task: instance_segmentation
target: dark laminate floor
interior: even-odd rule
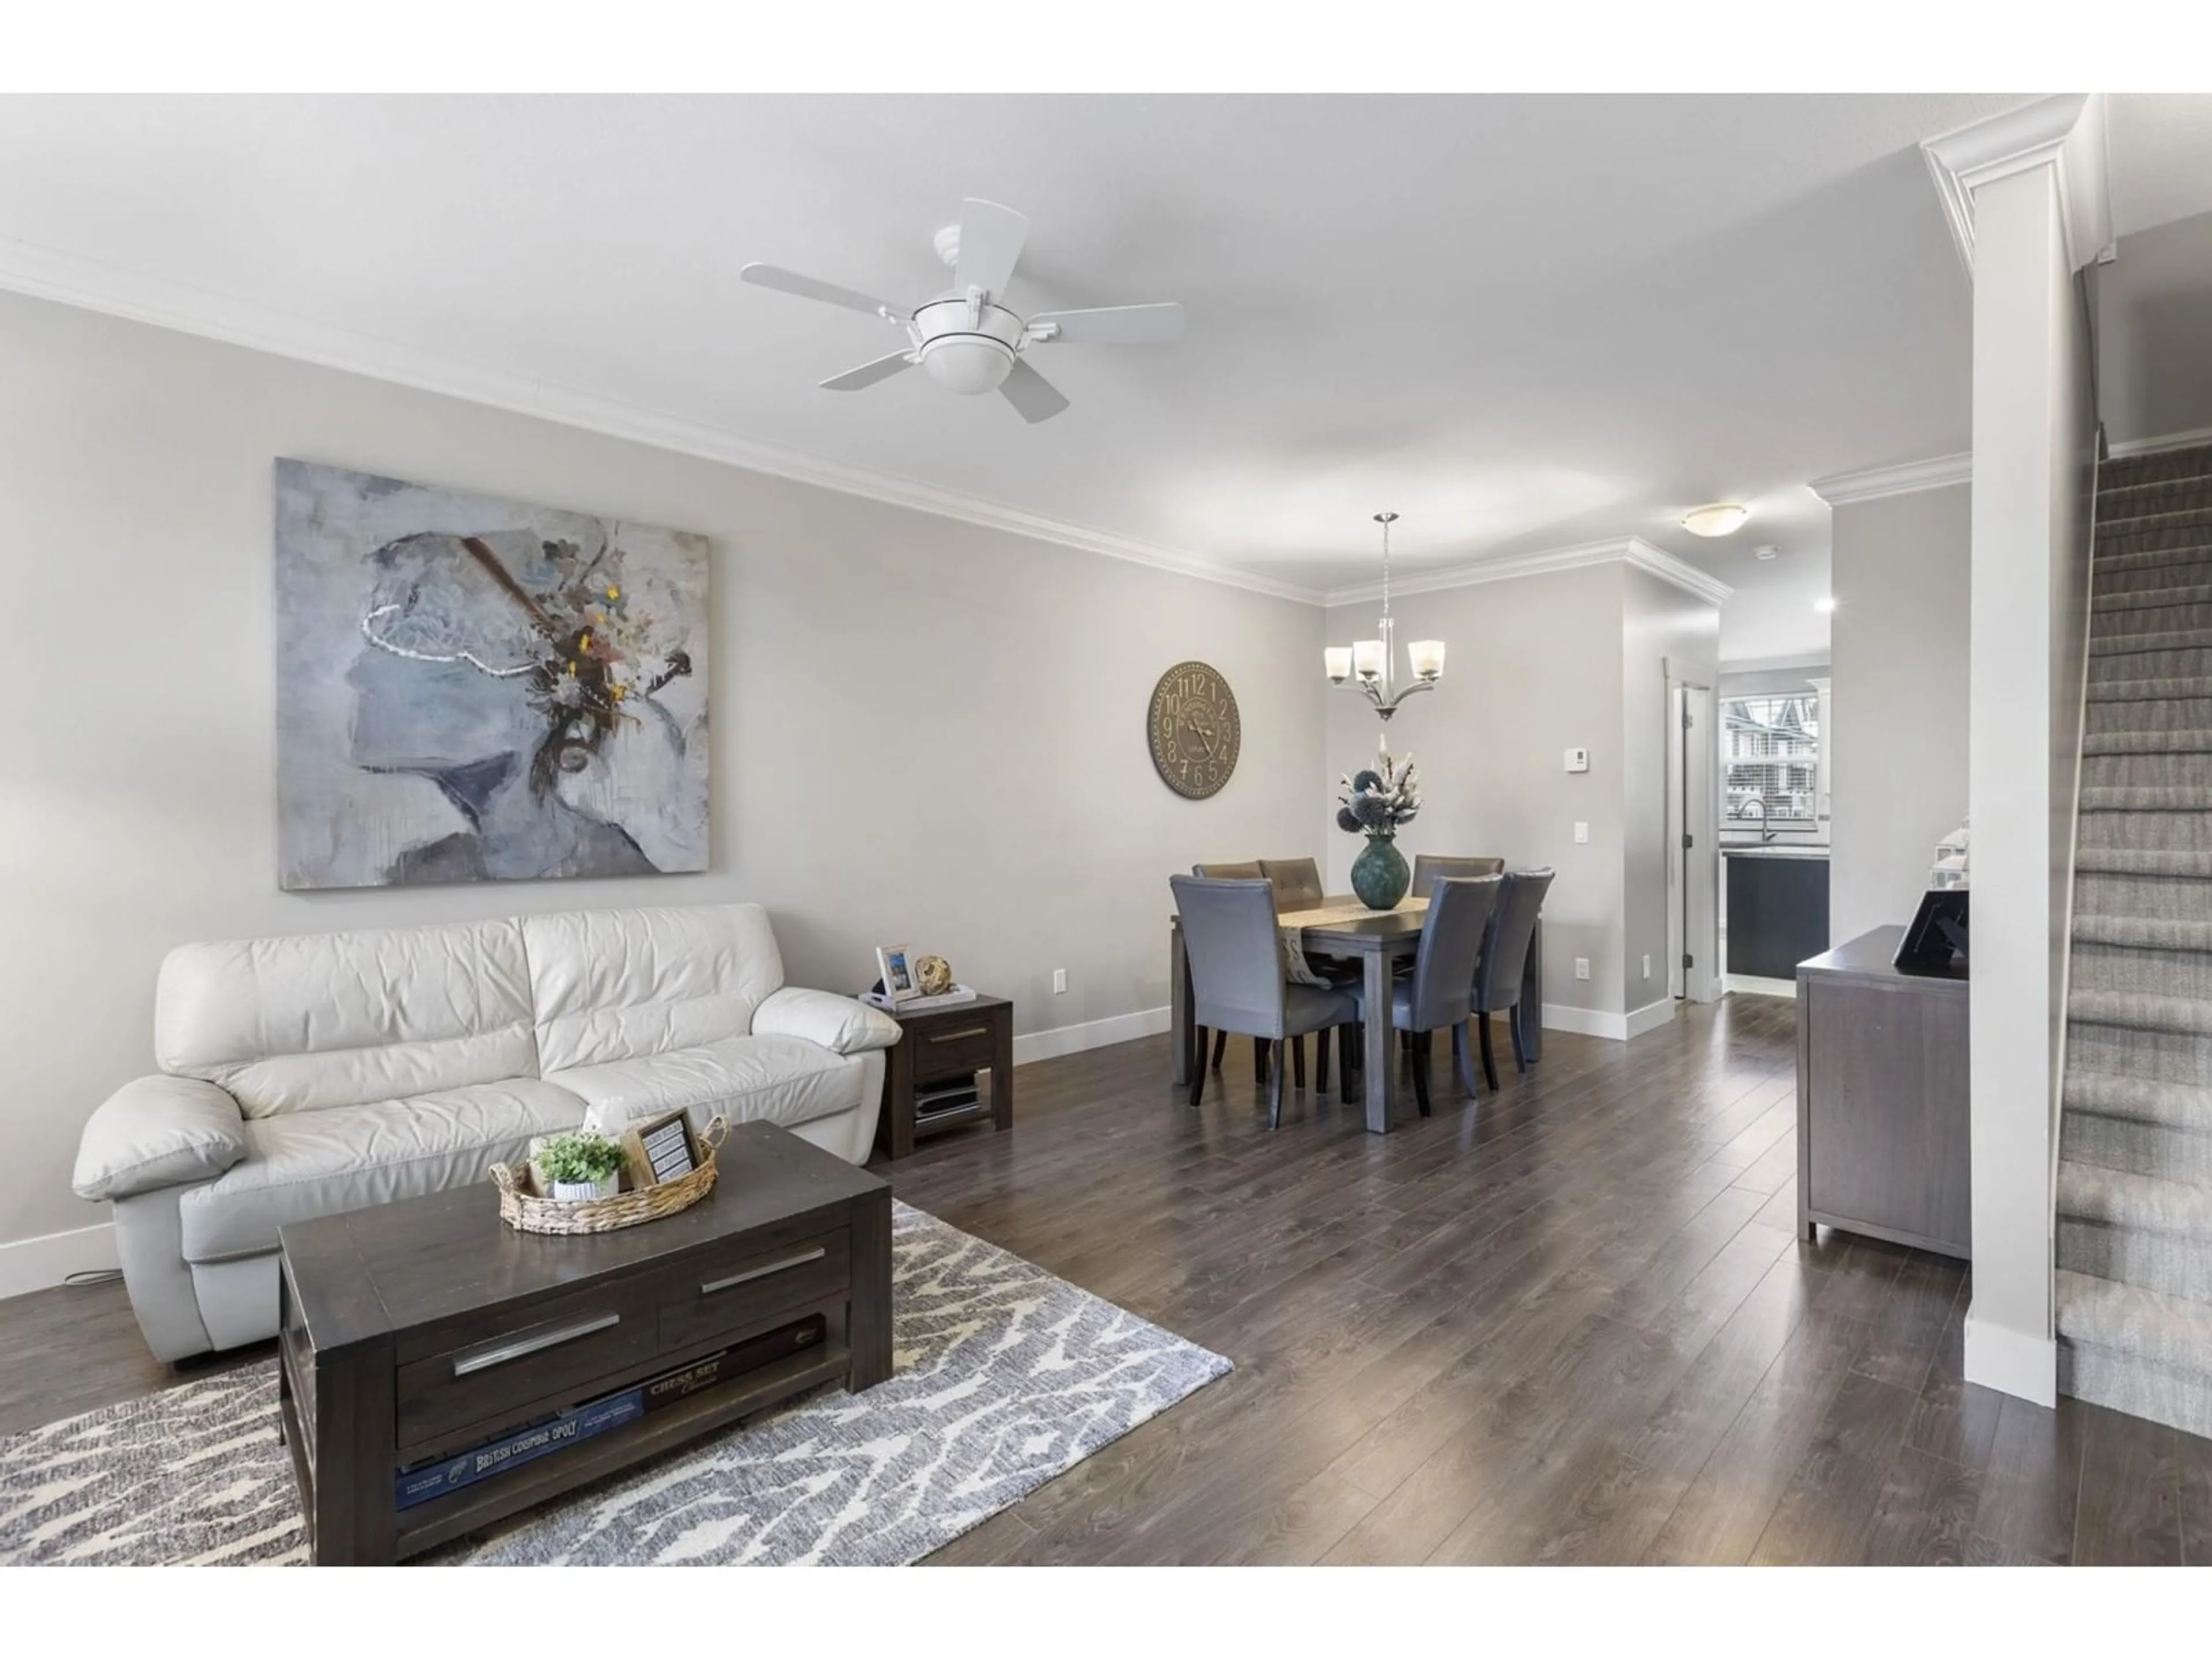
[[[1826,1233],[1817,1246],[1794,1242],[1792,1004],[1736,996],[1627,1045],[1547,1033],[1546,1060],[1481,1103],[1454,1102],[1438,1064],[1438,1117],[1370,1138],[1351,1108],[1296,1098],[1271,1136],[1244,1044],[1195,1113],[1172,1097],[1163,1037],[1023,1067],[1016,1130],[950,1136],[892,1169],[898,1195],[1234,1358],[1238,1369],[939,1553],[952,1562],[2201,1562],[2212,1559],[2212,1443],[2069,1401],[2055,1413],[1961,1383],[1964,1273],[1948,1261]],[[0,1432],[162,1385],[117,1288],[46,1292],[0,1304]]]

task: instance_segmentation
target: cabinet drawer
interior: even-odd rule
[[[848,1291],[850,1280],[849,1233],[840,1231],[698,1265],[664,1282],[659,1319],[659,1347],[672,1351],[757,1325],[778,1312],[834,1299]]]
[[[987,1016],[909,1028],[905,1040],[914,1044],[913,1074],[918,1082],[988,1068],[993,1065],[995,1048],[993,1023]]]
[[[407,1448],[623,1368],[647,1363],[658,1349],[658,1311],[651,1285],[630,1279],[511,1314],[462,1345],[398,1367],[397,1376],[397,1441]]]

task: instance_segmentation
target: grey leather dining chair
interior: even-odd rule
[[[1495,874],[1479,878],[1441,878],[1433,884],[1412,975],[1395,982],[1389,1011],[1369,1010],[1361,997],[1361,1018],[1388,1018],[1395,1029],[1413,1037],[1412,1069],[1416,1102],[1421,1116],[1431,1115],[1429,1075],[1431,1040],[1436,1029],[1450,1028],[1455,1066],[1467,1094],[1477,1094],[1468,1037],[1469,1000],[1467,988],[1474,983],[1478,962],[1505,878]]]
[[[1352,999],[1333,991],[1286,982],[1273,892],[1266,879],[1233,880],[1178,876],[1171,878],[1192,982],[1192,1020],[1202,1042],[1206,1029],[1246,1034],[1270,1045],[1354,1022],[1358,1011]],[[1286,1067],[1276,1063],[1269,1070],[1269,1128],[1279,1127]],[[1189,1102],[1194,1107],[1201,1100],[1206,1069],[1194,1069]],[[1349,1074],[1342,1080],[1349,1099]]]
[[[1226,863],[1194,864],[1193,875],[1204,878],[1228,880],[1265,879],[1265,872],[1261,860]],[[1255,1081],[1265,1083],[1267,1073],[1268,1048],[1265,1042],[1255,1041]],[[1218,1072],[1224,1054],[1227,1032],[1216,1031],[1208,1063],[1212,1070]],[[1201,1054],[1205,1050],[1205,1043],[1197,1044]]]
[[[1427,897],[1437,879],[1449,878],[1480,878],[1503,874],[1507,860],[1498,857],[1452,856],[1417,854],[1408,895],[1415,898]]]
[[[1286,912],[1319,906],[1324,894],[1316,860],[1310,858],[1291,860],[1261,860],[1259,868],[1274,888],[1279,911]]]
[[[1522,994],[1524,969],[1529,942],[1555,872],[1548,867],[1507,872],[1475,973],[1472,1010],[1478,1025],[1483,1071],[1493,1091],[1499,1087],[1491,1029],[1491,1014],[1516,1007]],[[1527,1064],[1517,1029],[1509,1021],[1517,1071],[1526,1072]]]

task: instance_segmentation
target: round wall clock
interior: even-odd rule
[[[1208,664],[1186,660],[1170,668],[1159,680],[1151,700],[1148,719],[1151,754],[1162,780],[1177,793],[1194,799],[1209,798],[1225,786],[1235,769],[1241,744],[1241,724],[1236,699],[1224,677]]]

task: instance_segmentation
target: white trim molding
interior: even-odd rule
[[[112,1224],[104,1222],[90,1227],[0,1243],[0,1299],[59,1285],[71,1273],[117,1268],[118,1262]]]
[[[1655,1001],[1628,1013],[1624,1020],[1624,1037],[1631,1039],[1669,1024],[1675,1019],[1678,1009],[1677,1000],[1670,996]]]
[[[1727,993],[1778,997],[1794,1000],[1798,993],[1796,980],[1736,974],[1724,975],[1724,988]]]
[[[2111,459],[2117,459],[2204,446],[2212,446],[2212,428],[2204,428],[2148,438],[2131,440],[2110,444],[2107,448]]]
[[[1486,559],[1463,565],[1394,579],[1391,586],[1395,595],[1426,593],[1613,562],[1627,562],[1716,605],[1725,604],[1734,589],[1690,564],[1633,536],[1563,548]],[[1328,590],[1324,601],[1331,607],[1380,599],[1382,592],[1377,580]]]
[[[1322,592],[1175,549],[1056,519],[898,475],[761,442],[717,427],[284,313],[196,288],[0,236],[1,289],[738,467],[1241,589],[1317,606],[1326,602]]]
[[[1967,1382],[1990,1388],[2049,1408],[2056,1405],[2057,1373],[2056,1341],[2052,1337],[2033,1335],[1978,1320],[1971,1303],[1964,1321],[1964,1376]]]
[[[1722,660],[1717,665],[1719,677],[1802,670],[1827,672],[1831,665],[1831,657],[1826,652],[1808,652],[1765,657]]]
[[[1972,457],[1970,452],[1814,480],[1808,487],[1830,508],[1899,495],[1970,483]]]
[[[1104,1047],[1168,1031],[1171,1027],[1171,1009],[1162,1006],[1093,1021],[1019,1035],[1013,1038],[1013,1059],[1016,1066]]]
[[[2104,99],[2100,94],[2070,94],[2051,96],[1924,142],[1921,148],[1970,282],[1973,272],[1974,233],[1973,191],[1985,185],[2045,165],[2053,168],[2069,270],[2086,265],[2112,241]]]

